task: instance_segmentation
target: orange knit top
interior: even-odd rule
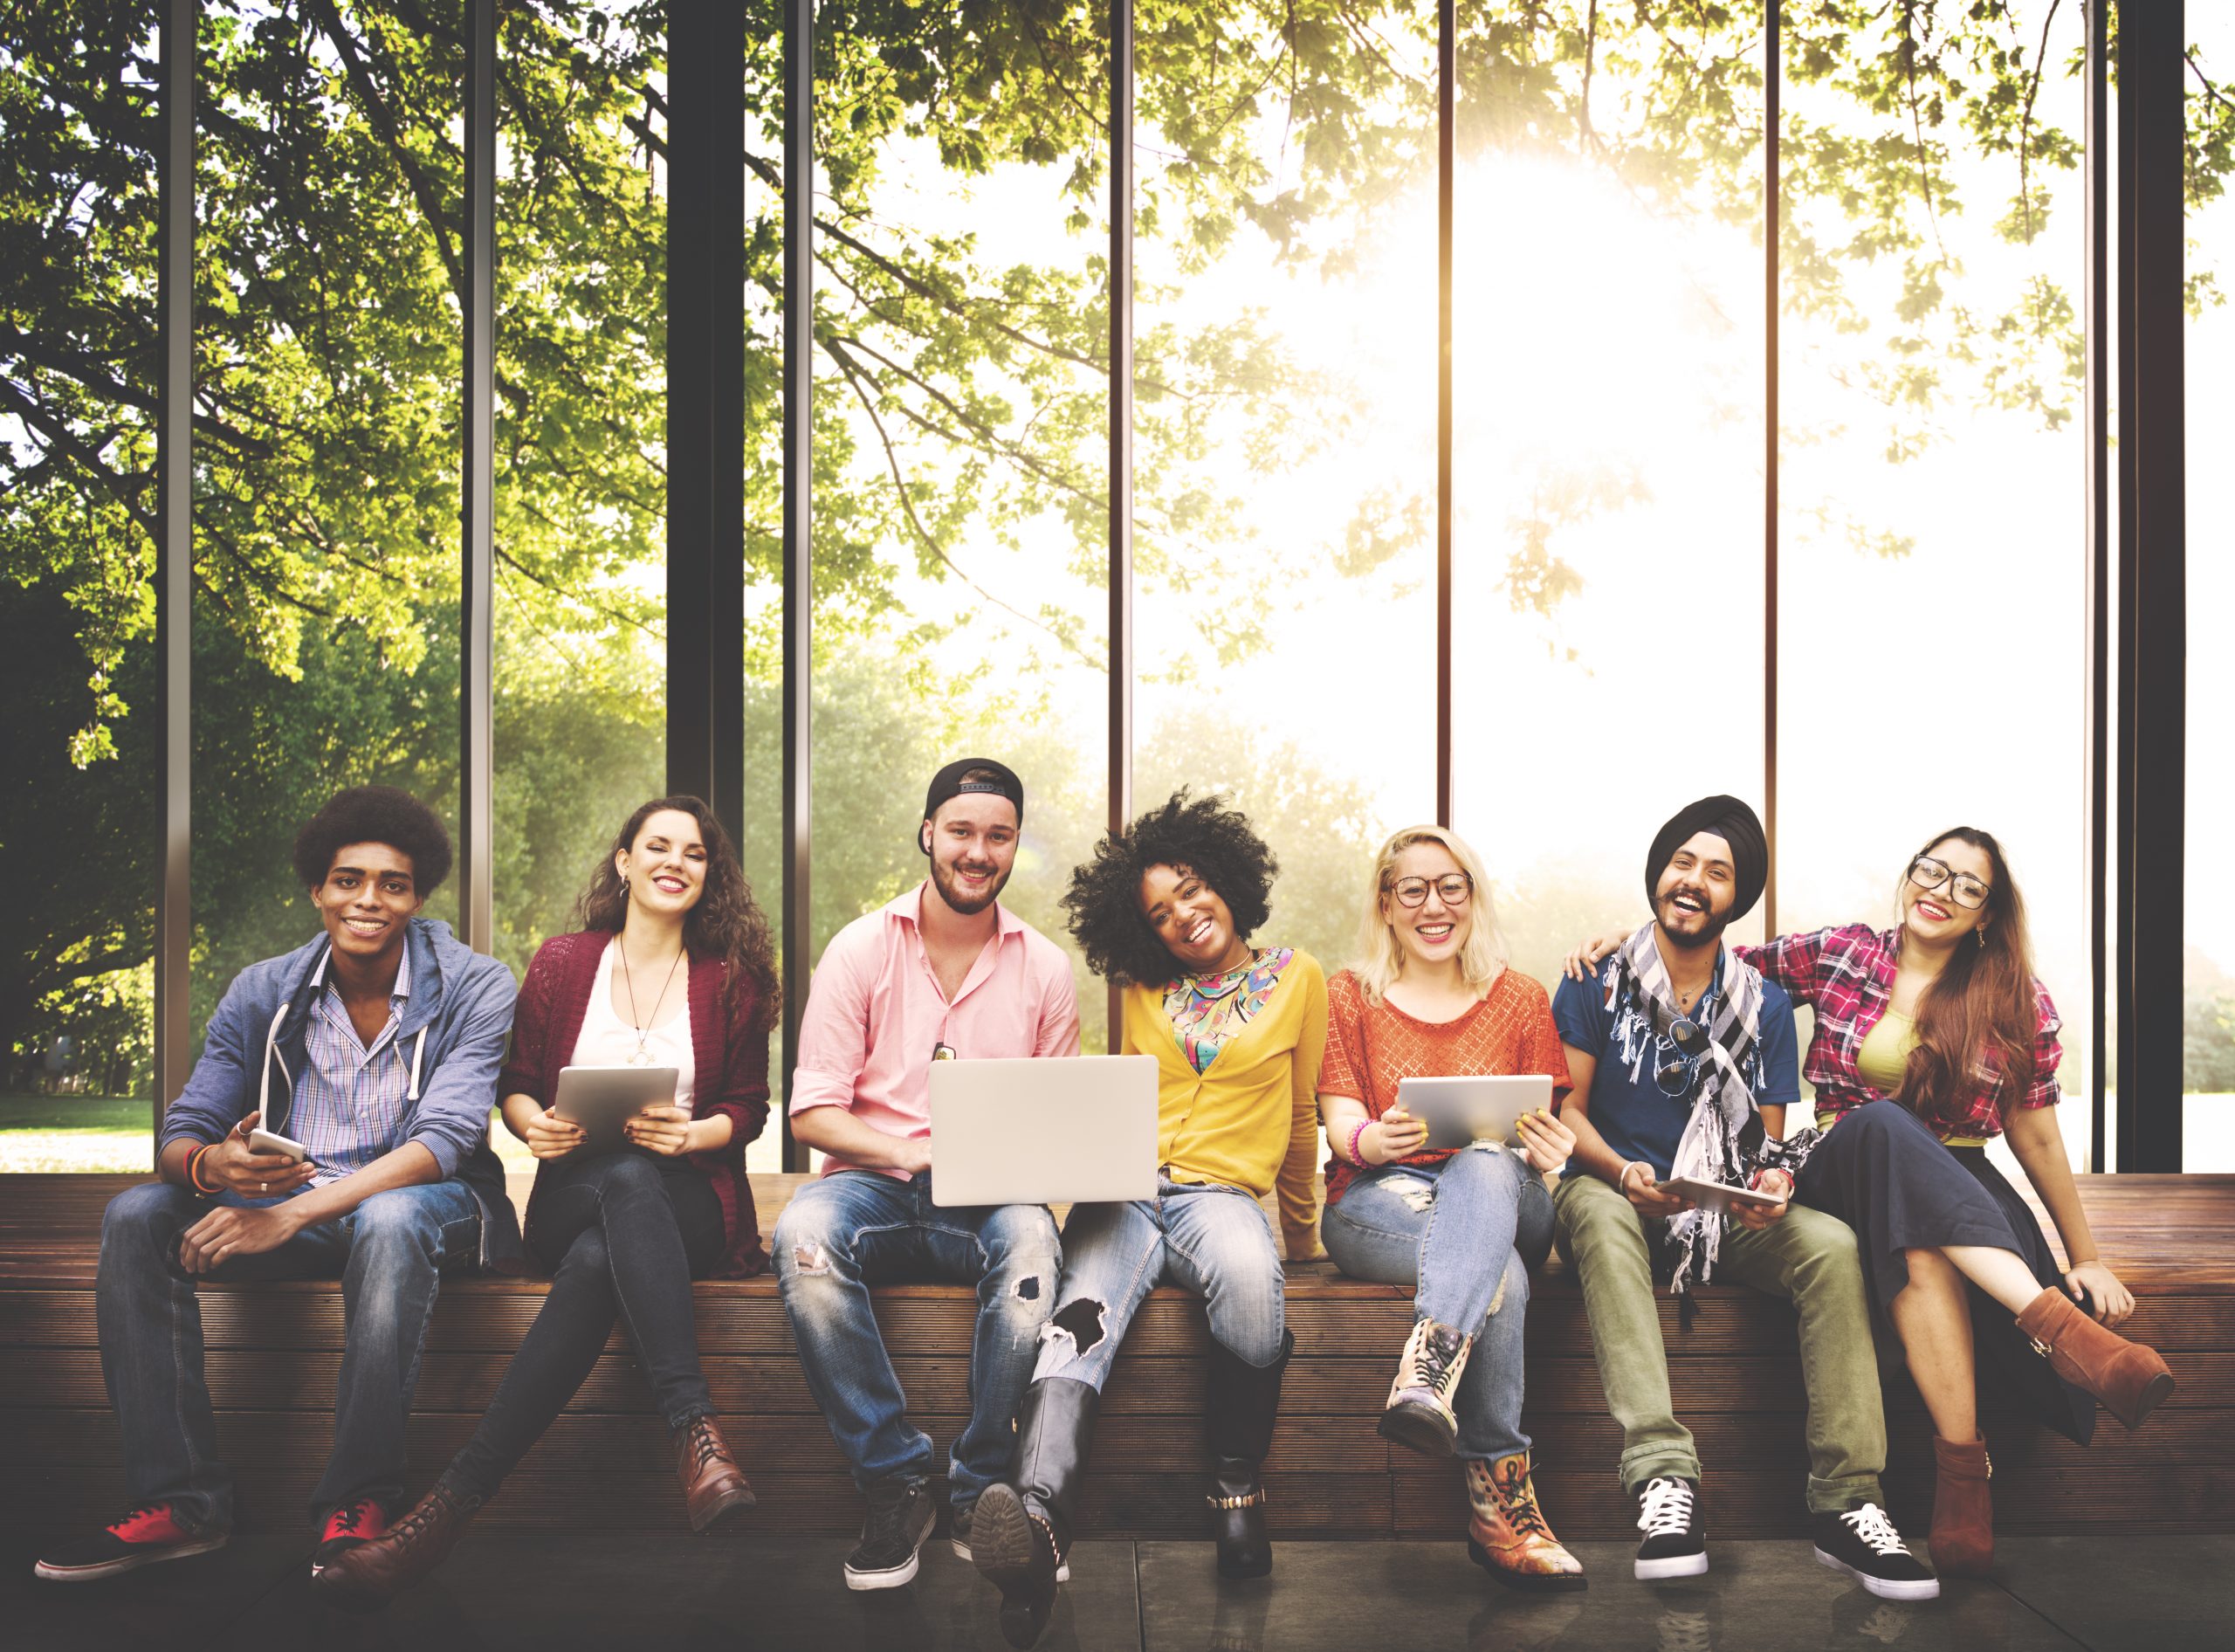
[[[1341,970],[1327,982],[1329,1028],[1317,1090],[1319,1093],[1359,1100],[1373,1119],[1394,1105],[1399,1080],[1409,1077],[1548,1074],[1553,1077],[1555,1108],[1571,1088],[1568,1069],[1545,989],[1533,979],[1508,968],[1471,1008],[1450,1022],[1420,1022],[1386,1001],[1372,1006],[1353,971]],[[1325,1167],[1325,1201],[1334,1203],[1359,1171],[1336,1151]],[[1428,1149],[1398,1162],[1431,1165],[1449,1157],[1453,1149]]]

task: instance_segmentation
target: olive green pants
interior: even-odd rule
[[[1882,1499],[1879,1479],[1887,1454],[1884,1415],[1869,1310],[1853,1230],[1838,1219],[1794,1202],[1781,1219],[1757,1233],[1731,1223],[1723,1236],[1714,1280],[1743,1284],[1791,1301],[1798,1314],[1800,1350],[1807,1403],[1808,1506],[1812,1512],[1838,1511]],[[1598,1367],[1611,1414],[1624,1429],[1625,1443],[1618,1470],[1624,1490],[1632,1494],[1654,1476],[1702,1477],[1692,1435],[1675,1417],[1651,1262],[1666,1222],[1641,1215],[1623,1194],[1600,1178],[1576,1168],[1563,1177],[1555,1194],[1555,1240],[1562,1255],[1580,1277]]]

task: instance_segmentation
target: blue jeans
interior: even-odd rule
[[[480,1208],[470,1188],[454,1180],[375,1193],[348,1215],[306,1229],[274,1250],[227,1263],[205,1277],[228,1283],[265,1279],[340,1277],[347,1330],[338,1385],[334,1448],[310,1503],[313,1519],[333,1506],[369,1495],[395,1511],[404,1491],[405,1427],[442,1266],[477,1257]],[[230,1527],[233,1476],[217,1460],[215,1422],[204,1373],[203,1325],[194,1282],[177,1263],[179,1237],[219,1202],[277,1202],[209,1200],[172,1184],[154,1181],[127,1189],[107,1207],[97,1277],[97,1315],[104,1379],[122,1435],[127,1487],[135,1504],[168,1499],[182,1523],[201,1531]]]
[[[1453,1404],[1459,1422],[1458,1456],[1490,1462],[1530,1448],[1520,1425],[1523,1393],[1523,1323],[1529,1293],[1528,1269],[1543,1262],[1552,1237],[1552,1201],[1541,1177],[1508,1152],[1485,1146],[1462,1151],[1435,1165],[1379,1167],[1358,1174],[1323,1216],[1322,1234],[1328,1253],[1344,1273],[1377,1283],[1416,1286],[1415,1316],[1471,1333],[1476,1340]]]
[[[1158,1196],[1152,1201],[1076,1205],[1064,1229],[1065,1263],[1059,1302],[1042,1336],[1043,1343],[1034,1380],[1061,1376],[1102,1390],[1132,1317],[1151,1290],[1166,1280],[1205,1298],[1212,1336],[1243,1362],[1258,1368],[1274,1365],[1284,1349],[1284,1301],[1281,1259],[1265,1210],[1247,1191],[1215,1185],[1179,1184],[1160,1175]]]
[[[873,1314],[869,1286],[876,1282],[934,1281],[975,1285],[979,1303],[971,1353],[971,1418],[950,1453],[950,1495],[956,1508],[971,1507],[983,1488],[1006,1475],[1014,1447],[1014,1416],[1027,1385],[1038,1334],[1051,1306],[1062,1256],[1053,1218],[1043,1205],[944,1208],[932,1205],[929,1172],[904,1180],[869,1171],[840,1171],[803,1187],[777,1221],[774,1248],[779,1282],[808,1384],[863,1489],[887,1476],[922,1477],[932,1471],[933,1442],[905,1419],[906,1401]]]

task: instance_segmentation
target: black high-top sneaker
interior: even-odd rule
[[[1660,1476],[1648,1481],[1640,1492],[1638,1526],[1646,1535],[1637,1552],[1633,1571],[1640,1580],[1652,1580],[1704,1574],[1709,1569],[1703,1525],[1699,1511],[1696,1482],[1682,1477]]]
[[[1901,1600],[1934,1599],[1941,1593],[1939,1580],[1912,1555],[1882,1509],[1874,1504],[1867,1503],[1846,1511],[1818,1513],[1814,1518],[1816,1558],[1824,1565],[1848,1574],[1875,1596]]]

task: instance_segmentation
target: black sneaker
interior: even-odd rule
[[[1824,1565],[1848,1574],[1874,1596],[1900,1600],[1934,1599],[1940,1594],[1940,1582],[1908,1549],[1884,1511],[1875,1504],[1867,1503],[1850,1511],[1815,1515],[1815,1557]]]
[[[383,1507],[377,1499],[364,1497],[334,1507],[328,1513],[321,1527],[320,1538],[312,1559],[311,1575],[314,1580],[339,1554],[385,1535],[389,1522]]]
[[[199,1533],[177,1520],[168,1502],[160,1502],[134,1509],[91,1538],[49,1548],[35,1563],[35,1576],[48,1580],[71,1582],[96,1580],[154,1564],[206,1552],[225,1546],[229,1534],[224,1530]]]
[[[1637,1552],[1633,1572],[1639,1580],[1654,1580],[1704,1574],[1709,1569],[1704,1530],[1697,1504],[1697,1483],[1686,1478],[1661,1476],[1649,1480],[1640,1494],[1640,1514],[1636,1525],[1647,1534]]]
[[[918,1551],[936,1523],[936,1509],[926,1481],[893,1476],[877,1482],[868,1489],[868,1510],[860,1541],[844,1562],[844,1578],[849,1590],[864,1591],[899,1587],[914,1579],[918,1568]]]

